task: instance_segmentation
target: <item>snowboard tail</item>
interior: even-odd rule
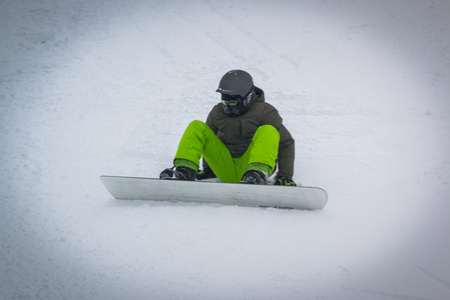
[[[327,199],[327,194],[325,190],[317,187],[289,187],[269,185],[259,185],[195,181],[163,180],[152,178],[113,176],[104,175],[100,177],[102,182],[111,195],[116,199],[129,200],[151,200],[158,201],[214,203],[218,203],[226,205],[232,205],[252,207],[269,207],[293,209],[308,210],[321,209],[326,205]]]

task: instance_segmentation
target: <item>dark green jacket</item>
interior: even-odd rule
[[[278,175],[292,178],[294,170],[295,146],[294,140],[282,123],[282,119],[276,109],[271,105],[265,102],[264,91],[255,86],[255,92],[252,100],[252,104],[247,112],[239,116],[231,117],[225,114],[222,103],[217,104],[208,115],[206,123],[217,136],[226,146],[234,159],[242,156],[249,146],[255,133],[259,126],[266,125],[271,125],[277,129],[280,134],[280,138],[278,160]],[[207,166],[204,160],[202,165]]]

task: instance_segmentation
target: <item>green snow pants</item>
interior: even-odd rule
[[[278,151],[280,136],[276,128],[270,125],[264,125],[259,127],[253,136],[251,144],[243,155],[238,158],[233,158],[225,145],[203,121],[192,121],[187,128],[181,139],[174,161],[175,167],[183,166],[190,167],[198,167],[202,154],[209,166],[218,178],[224,182],[229,182],[236,183],[240,181],[244,173],[249,169],[254,169],[248,165],[264,165],[269,168],[270,175],[275,168],[278,155]]]

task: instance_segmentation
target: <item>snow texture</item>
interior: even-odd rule
[[[450,299],[449,151],[450,147],[450,2],[446,0],[349,1],[155,0],[108,1],[94,0],[1,0],[0,13],[0,299]],[[295,181],[325,188],[330,196],[326,209],[311,212],[201,204],[112,200],[98,178],[101,174],[152,177],[171,164],[181,134],[192,119],[204,120],[219,98],[215,91],[222,75],[235,67],[252,73],[256,85],[265,90],[267,101],[276,107],[296,141]]]

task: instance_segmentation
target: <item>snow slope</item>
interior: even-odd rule
[[[0,299],[448,299],[450,295],[449,149],[450,109],[449,94],[450,4],[447,0],[413,1],[307,1],[195,0],[191,1],[1,0],[0,5],[0,267]],[[214,91],[223,73],[236,67],[252,73],[256,85],[265,90],[267,101],[276,106],[296,141],[295,181],[326,188],[330,199],[324,210],[310,212],[162,202],[113,200],[100,183],[99,175],[157,176],[161,170],[170,165],[181,134],[191,120],[204,118],[219,98]]]

